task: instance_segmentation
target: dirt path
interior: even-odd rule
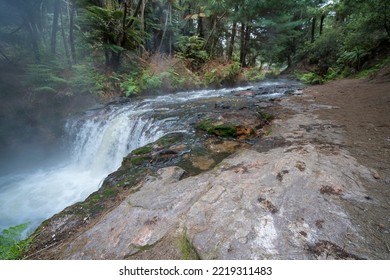
[[[377,242],[375,247],[384,247],[390,254],[390,132],[390,81],[384,79],[368,80],[346,79],[345,80],[333,81],[323,85],[309,87],[304,90],[304,95],[299,97],[293,97],[291,101],[304,105],[304,112],[308,108],[315,108],[315,113],[322,120],[328,120],[342,128],[342,147],[350,152],[352,156],[356,158],[358,162],[372,170],[372,176],[376,179],[370,182],[366,181],[365,187],[368,194],[366,199],[373,202],[366,205],[362,213],[358,213],[354,209],[350,209],[355,219],[367,221],[362,226],[363,230],[372,235]]]

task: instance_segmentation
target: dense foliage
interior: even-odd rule
[[[360,71],[378,47],[390,39],[390,4],[386,1],[342,0],[336,1],[314,0],[272,0],[267,1],[249,0],[204,0],[198,1],[176,0],[1,0],[0,5],[0,56],[2,64],[26,64],[27,81],[33,92],[58,93],[91,92],[105,94],[115,92],[124,95],[139,92],[145,89],[141,82],[144,70],[149,71],[150,59],[154,54],[180,57],[191,71],[202,72],[202,65],[212,60],[237,62],[242,67],[257,67],[277,65],[293,67],[297,61],[304,61],[308,65],[317,65],[312,71],[321,76],[327,75],[330,69],[334,73]]]

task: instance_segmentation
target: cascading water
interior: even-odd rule
[[[69,147],[68,158],[49,168],[37,168],[30,172],[9,174],[0,178],[0,232],[8,227],[29,222],[27,232],[31,232],[44,220],[61,211],[66,207],[84,199],[93,192],[97,190],[106,176],[117,169],[120,165],[123,157],[133,150],[156,140],[168,133],[181,130],[187,130],[186,121],[178,115],[188,117],[188,108],[192,108],[190,103],[198,99],[217,98],[232,94],[232,89],[222,89],[220,90],[207,90],[186,92],[165,95],[124,104],[110,105],[99,109],[87,111],[83,116],[73,118],[68,120],[65,129],[67,133],[65,141]],[[273,87],[286,83],[286,81],[272,81],[259,84],[263,87]],[[270,98],[283,95],[282,91],[276,90],[269,94],[260,96],[258,98]],[[236,91],[249,89],[246,87],[233,89]],[[171,110],[179,113],[175,115],[169,114]],[[197,111],[193,107],[192,115]],[[287,81],[291,85],[291,81]]]
[[[32,173],[10,175],[2,178],[0,188],[0,230],[23,223],[29,222],[29,230],[36,228],[39,223],[68,206],[84,199],[90,194],[98,189],[103,179],[110,173],[116,170],[120,165],[123,157],[132,150],[156,140],[165,134],[167,127],[166,123],[173,120],[154,120],[147,114],[152,110],[137,110],[132,106],[121,107],[109,106],[104,109],[88,112],[83,117],[69,120],[66,125],[67,137],[70,143],[69,161],[48,169],[36,170]]]

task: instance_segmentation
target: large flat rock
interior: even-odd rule
[[[363,214],[365,204],[374,202],[367,200],[363,181],[372,179],[371,171],[358,163],[349,153],[339,147],[323,143],[317,144],[301,141],[313,134],[304,126],[296,126],[298,120],[301,125],[304,121],[301,115],[297,115],[295,120],[291,119],[288,125],[284,126],[284,136],[295,135],[288,146],[275,148],[263,153],[250,149],[246,149],[226,159],[212,170],[199,175],[179,180],[184,171],[178,167],[169,167],[161,169],[156,176],[150,176],[138,186],[139,190],[126,199],[103,219],[70,243],[62,252],[60,258],[81,259],[115,259],[132,258],[141,253],[144,257],[149,258],[178,246],[174,241],[162,246],[155,246],[160,242],[177,239],[185,233],[187,239],[202,259],[304,259],[327,258],[377,258],[366,250],[370,243],[369,237],[360,230],[360,223],[350,218],[349,205],[359,204]],[[320,123],[309,117],[308,122]]]

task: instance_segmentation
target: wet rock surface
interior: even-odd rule
[[[181,259],[190,256],[203,259],[389,259],[389,223],[383,220],[386,214],[377,217],[368,213],[375,208],[380,208],[383,213],[390,213],[376,197],[372,195],[370,188],[377,181],[371,168],[364,166],[347,150],[344,135],[345,126],[318,117],[317,110],[324,110],[324,104],[315,104],[297,100],[300,96],[278,102],[266,101],[259,102],[250,97],[244,95],[222,100],[199,101],[201,110],[187,110],[193,117],[190,125],[194,128],[193,133],[178,133],[166,136],[158,141],[136,150],[125,158],[121,168],[107,178],[101,190],[79,205],[71,207],[47,221],[37,230],[35,243],[29,253],[30,258],[41,259]],[[121,190],[110,198],[116,202],[105,206],[94,215],[92,210],[79,214],[76,210],[90,203],[98,205],[111,199],[94,197],[109,192],[115,185]],[[219,127],[228,127],[236,129],[235,134],[218,134]],[[275,120],[268,119],[260,107],[276,116]],[[241,134],[236,131],[240,126],[251,132]],[[332,107],[325,110],[340,110]],[[131,177],[137,171],[139,176]]]

